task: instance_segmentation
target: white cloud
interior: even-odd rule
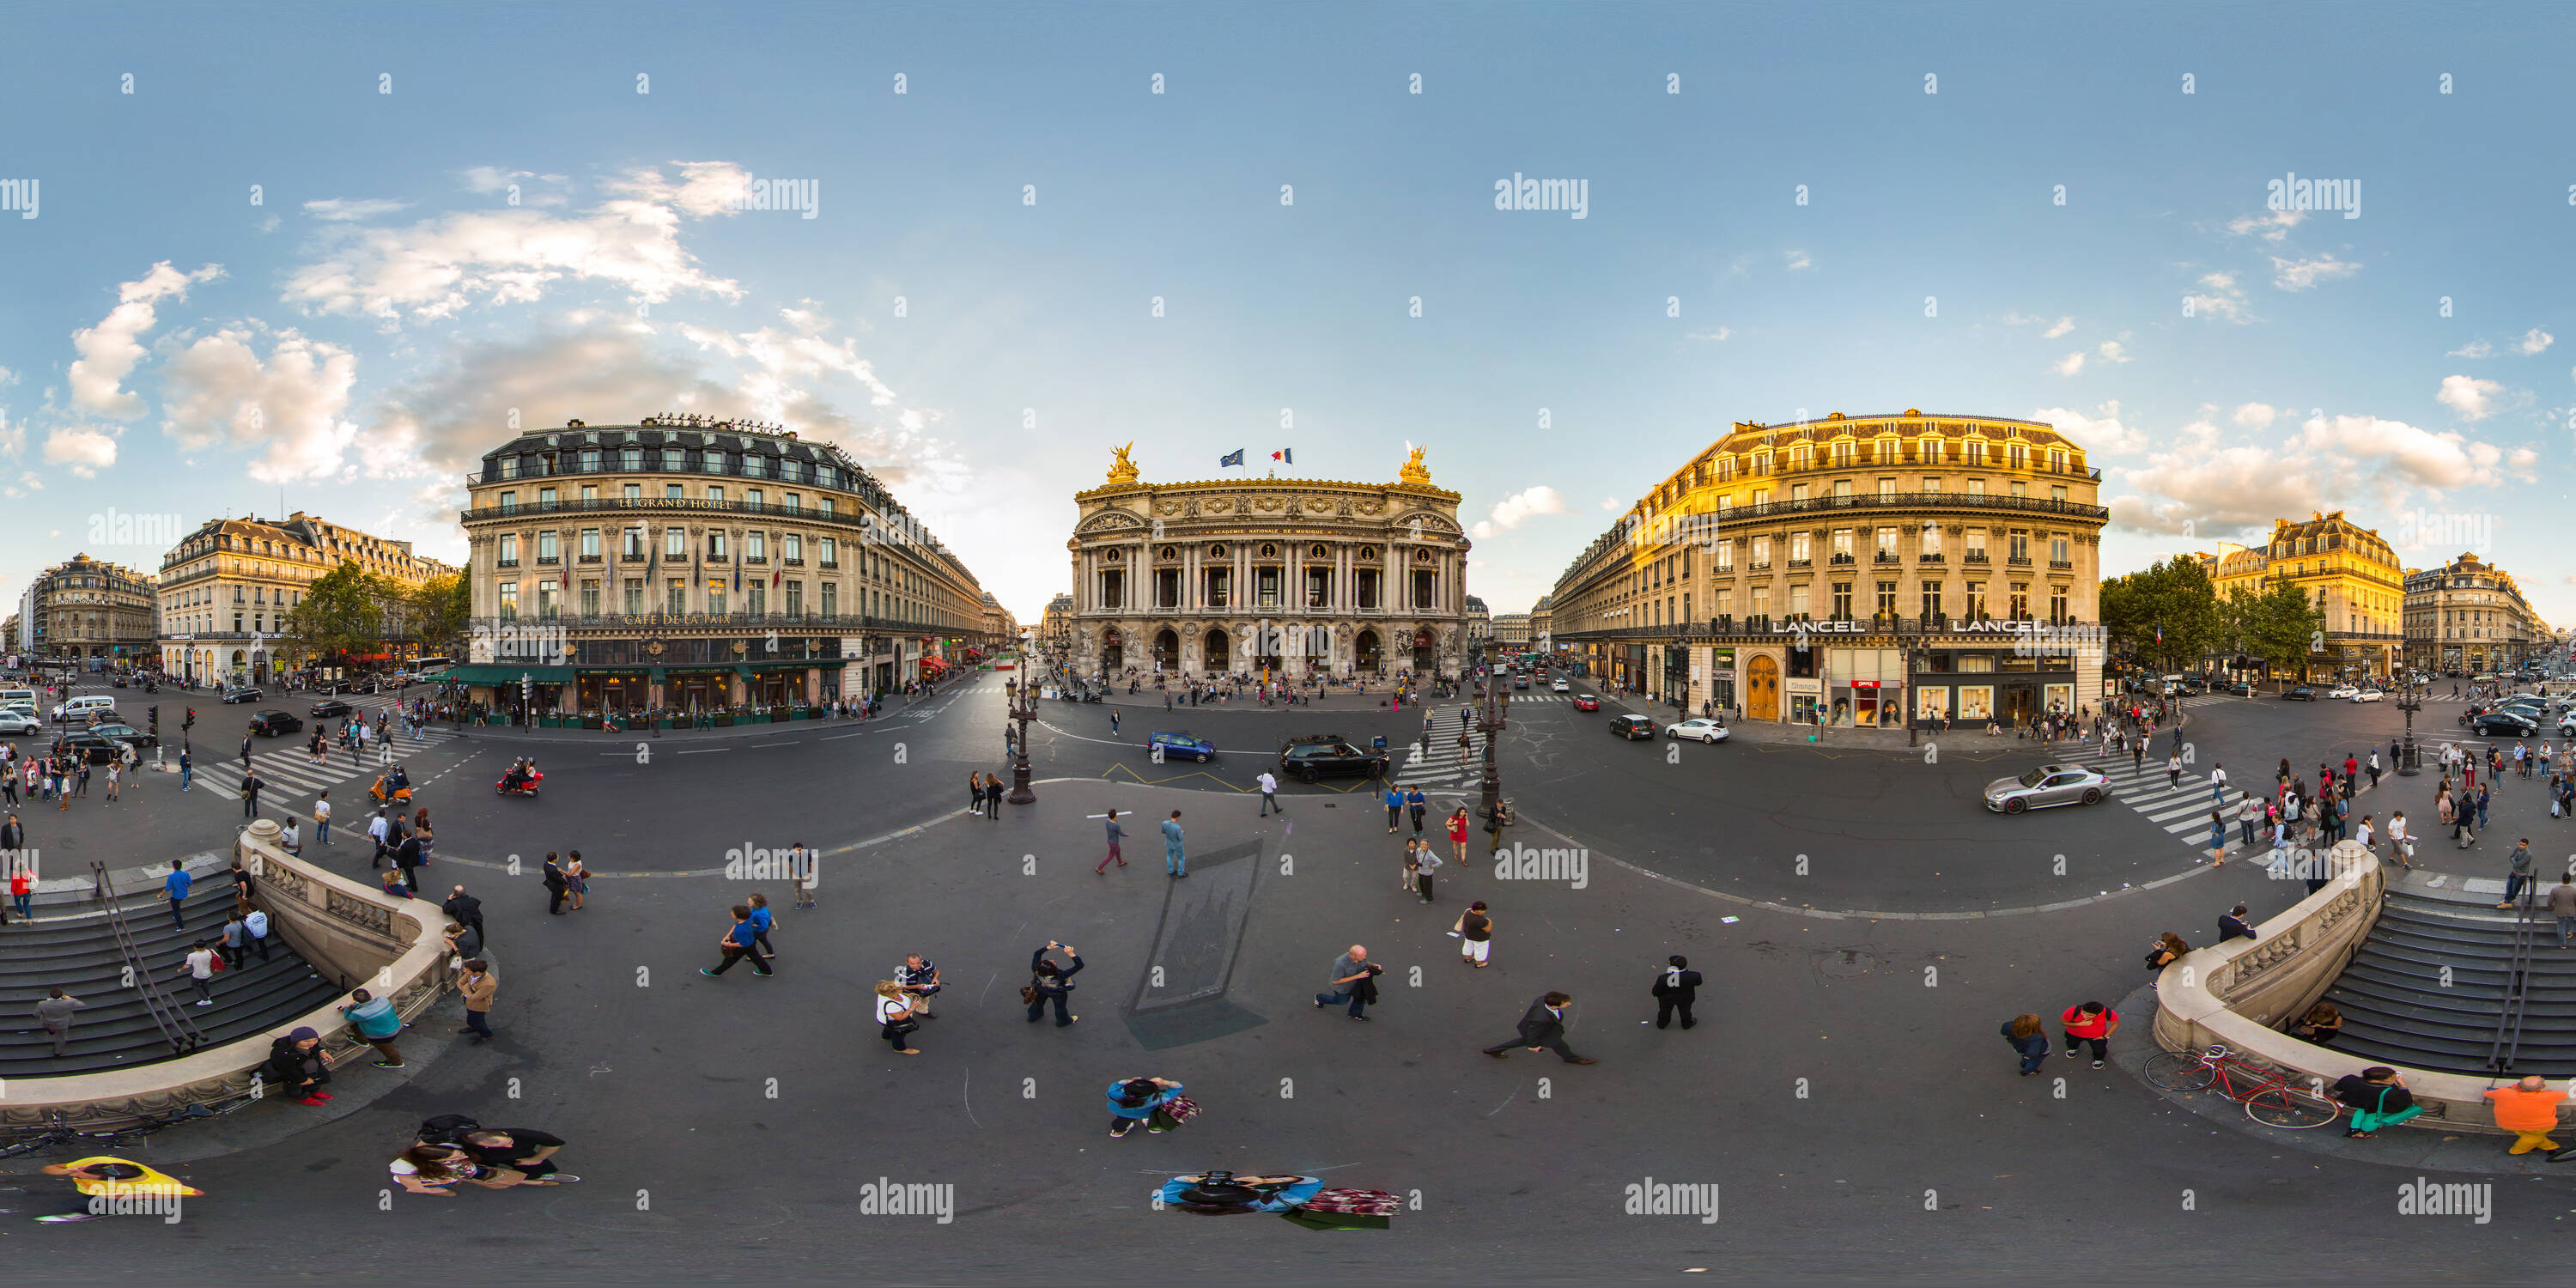
[[[2461,375],[2444,377],[2436,400],[2451,408],[2466,420],[2482,419],[2493,413],[2492,400],[2504,389],[2500,383]]]
[[[600,282],[623,290],[633,301],[659,303],[685,291],[739,301],[744,290],[732,280],[709,276],[678,240],[681,219],[715,212],[744,179],[740,168],[721,163],[690,163],[676,185],[654,170],[635,171],[610,185],[621,195],[587,211],[563,216],[527,206],[450,214],[401,228],[338,228],[321,259],[291,273],[283,298],[310,311],[379,317],[390,322],[449,318],[477,302],[526,303],[538,300],[550,284],[568,280]]]
[[[1607,512],[1618,512],[1622,507],[1623,503],[1616,497],[1604,497],[1599,504],[1601,509]]]
[[[2472,341],[2457,350],[2451,351],[2445,355],[2473,359],[2482,359],[2492,356],[2494,349],[2493,345],[2482,337]]]
[[[110,433],[84,426],[70,426],[52,430],[44,444],[43,457],[47,463],[67,467],[75,476],[92,479],[100,471],[113,466],[118,457],[118,441]]]
[[[2231,418],[2237,425],[2258,430],[2268,428],[2279,415],[2279,410],[2268,404],[2257,402],[2249,402],[2236,407]]]
[[[2312,259],[2298,260],[2270,257],[2275,273],[2273,283],[2277,288],[2287,291],[2303,291],[2321,282],[2350,276],[2360,271],[2360,264],[2338,260],[2329,252]]]
[[[1795,250],[1784,253],[1786,271],[1798,271],[1812,268],[1812,260],[1808,253],[1802,250]]]
[[[2554,335],[2534,327],[2512,345],[2513,351],[2522,355],[2535,355],[2544,351],[2554,343]]]
[[[2233,274],[2219,270],[2202,275],[2197,284],[2202,290],[2185,295],[2185,299],[2195,315],[2243,324],[2253,320],[2247,308],[2247,298]]]
[[[2372,503],[2394,511],[2419,491],[2447,492],[2532,479],[2539,457],[2528,449],[2507,450],[2452,432],[2436,432],[2402,422],[2366,415],[2309,418],[2289,438],[2275,442],[2225,440],[2213,419],[2218,409],[2204,406],[2198,419],[2174,432],[2156,436],[2157,454],[2148,465],[2113,471],[2137,493],[2106,500],[2114,525],[2139,531],[2209,538],[2246,529],[2266,530],[2274,518]]]
[[[1476,522],[1471,531],[1478,538],[1488,538],[1500,531],[1515,528],[1531,517],[1567,513],[1568,509],[1561,494],[1550,486],[1537,485],[1506,497],[1492,507],[1488,520]]]
[[[1730,338],[1733,333],[1729,327],[1721,326],[1712,332],[1698,332],[1688,333],[1685,338],[1692,340],[1701,340],[1715,342],[1722,342]]]
[[[2305,220],[2305,211],[2271,211],[2260,215],[2241,216],[2226,225],[2227,231],[2238,236],[2254,235],[2269,243],[2278,244],[2285,239],[2289,231]]]
[[[166,261],[155,264],[145,277],[119,285],[119,304],[96,326],[74,332],[72,343],[81,356],[70,365],[67,375],[73,408],[128,421],[144,414],[144,400],[120,387],[145,354],[138,338],[157,325],[157,302],[167,298],[184,299],[189,286],[223,276],[221,265],[207,265],[193,273],[179,273]]]
[[[265,449],[247,472],[262,483],[325,479],[342,472],[360,427],[345,418],[356,376],[356,357],[348,349],[289,330],[278,332],[265,361],[256,353],[254,325],[246,323],[195,339],[175,354],[165,366],[165,432],[186,448],[197,449],[220,443],[238,450]]]
[[[2081,372],[2086,362],[2086,355],[2081,351],[2074,351],[2054,364],[2054,368],[2061,376],[2071,376]]]
[[[2043,338],[2048,339],[2058,338],[2071,332],[2074,328],[2074,319],[2070,316],[2062,316],[2043,333]]]
[[[2120,419],[2120,404],[2115,400],[2100,404],[2093,415],[2062,407],[2040,408],[2031,418],[2053,426],[2093,457],[2144,450],[2150,444],[2145,435],[2126,426]]]
[[[470,167],[458,173],[466,189],[482,195],[502,191],[512,183],[536,177],[531,171],[503,170],[489,165]]]
[[[2098,347],[2098,352],[2105,360],[2115,363],[2127,363],[2134,359],[2127,354],[2119,341],[2106,341]]]
[[[360,221],[398,212],[410,208],[412,203],[385,199],[352,199],[332,198],[304,202],[303,208],[308,215],[321,220],[335,222]]]

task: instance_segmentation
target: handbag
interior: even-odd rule
[[[1158,1106],[1159,1110],[1177,1124],[1184,1124],[1197,1116],[1200,1110],[1196,1102],[1186,1095],[1175,1095]]]

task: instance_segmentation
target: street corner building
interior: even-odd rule
[[[1071,664],[1078,674],[1107,677],[1162,674],[1185,679],[1236,674],[1282,678],[1459,675],[1467,662],[1469,607],[1463,584],[1469,544],[1458,521],[1459,493],[1434,487],[1418,448],[1391,485],[1273,478],[1155,484],[1143,482],[1122,454],[1104,484],[1075,494],[1079,515],[1069,548],[1075,592],[1069,622]]]
[[[2215,553],[2195,553],[2221,599],[2237,593],[2259,593],[2272,584],[2295,585],[2321,617],[2322,637],[2291,678],[2329,682],[2393,675],[2404,657],[2405,634],[2401,633],[2416,585],[2414,572],[2402,570],[2399,557],[2378,532],[2352,523],[2341,509],[2329,512],[2312,511],[2310,521],[2276,519],[2270,540],[2252,547],[2220,542]],[[2250,657],[2219,659],[2230,672],[2254,669],[2264,664]]]
[[[1810,725],[1901,728],[2020,721],[2101,704],[2104,643],[2098,620],[2099,538],[2108,516],[2083,448],[2043,422],[1906,410],[1903,414],[1825,418],[1783,425],[1740,422],[1636,503],[1569,566],[1547,598],[1547,633],[1601,679],[1696,713],[1705,702],[1749,720]]]
[[[252,517],[211,519],[180,538],[164,557],[156,584],[162,669],[191,683],[265,684],[323,661],[313,649],[297,647],[288,637],[287,622],[314,583],[346,564],[408,590],[455,571],[441,561],[415,553],[411,542],[378,537],[298,510],[276,521]],[[343,657],[349,663],[401,662],[416,652],[416,642],[389,638],[381,651]]]
[[[489,709],[521,722],[574,724],[637,717],[717,723],[810,714],[831,701],[882,693],[992,646],[987,598],[973,574],[872,476],[838,449],[779,427],[675,413],[629,425],[592,427],[578,420],[520,435],[485,454],[467,481],[470,507],[460,516],[471,546],[469,658],[449,676]]]

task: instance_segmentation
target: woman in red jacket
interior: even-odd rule
[[[1460,805],[1447,821],[1449,837],[1453,843],[1455,861],[1463,868],[1469,825],[1469,816],[1466,807]]]

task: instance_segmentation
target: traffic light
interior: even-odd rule
[[[187,708],[183,721],[183,730],[192,729],[196,719],[196,714],[193,708]]]
[[[158,707],[155,705],[148,708],[147,712],[148,722],[148,731],[157,737],[158,731]]]

